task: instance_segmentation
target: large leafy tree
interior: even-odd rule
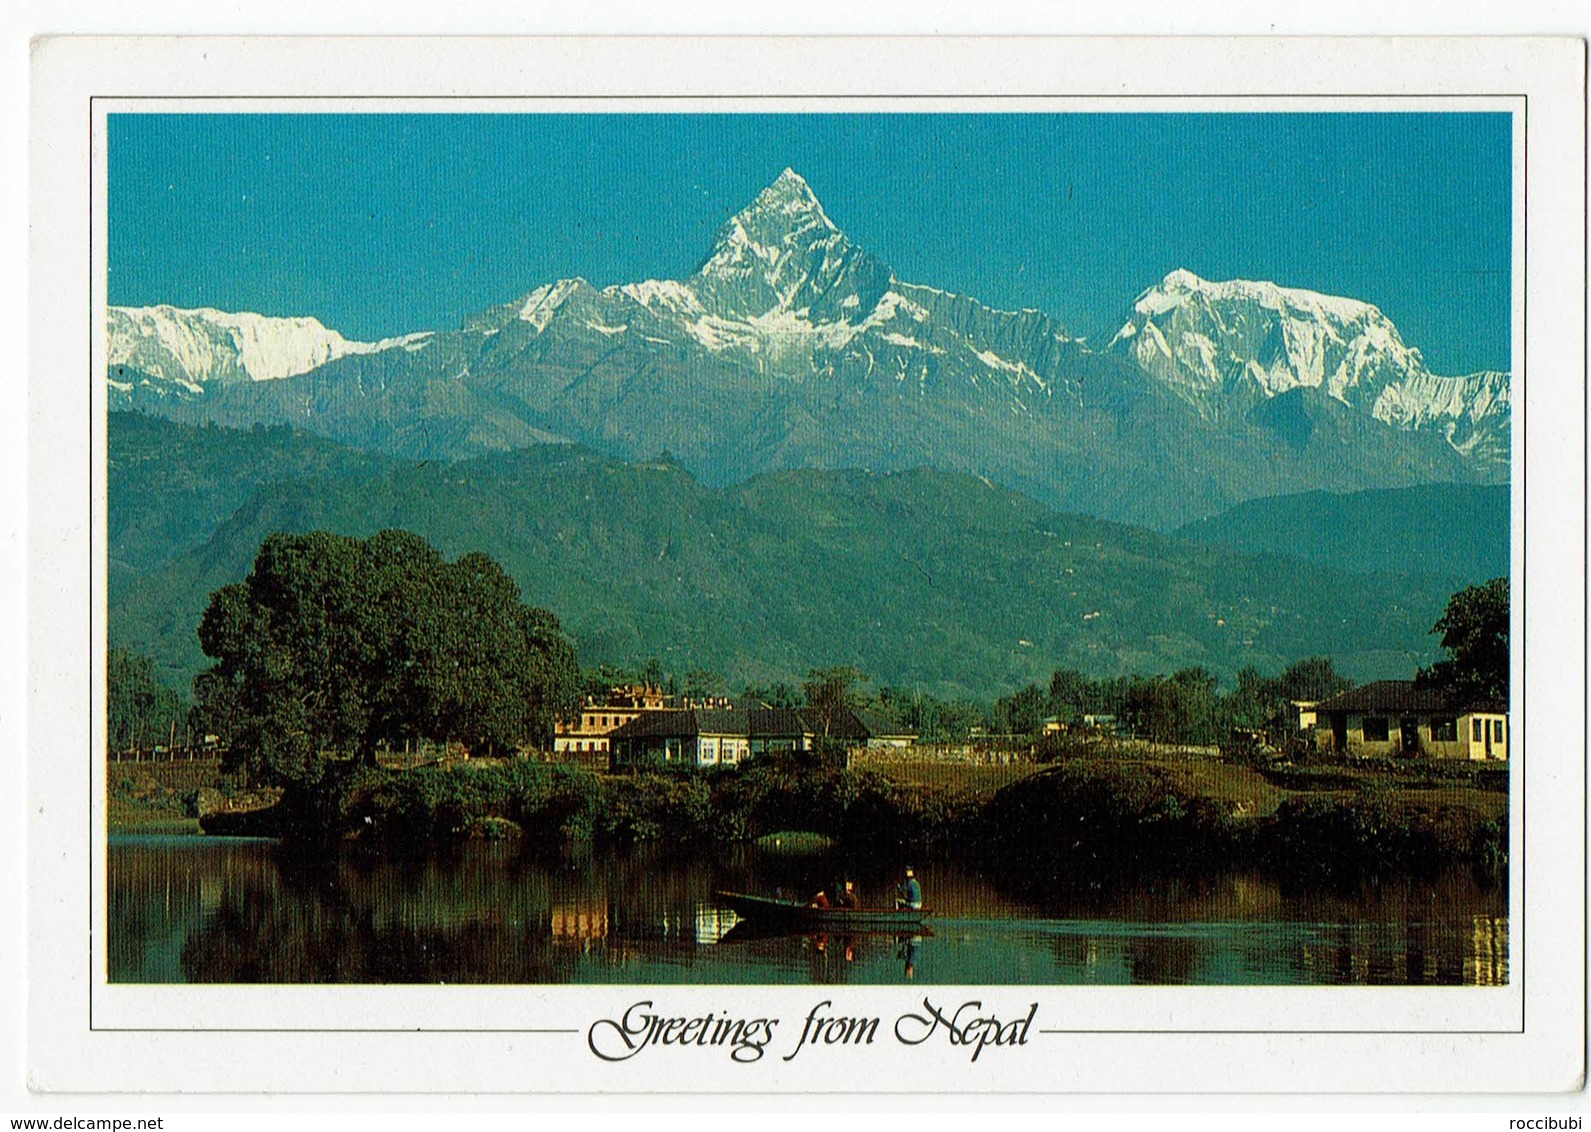
[[[551,613],[523,605],[518,588],[491,558],[475,552],[449,564],[428,542],[408,532],[386,531],[364,540],[321,532],[271,536],[262,544],[248,578],[214,592],[199,628],[200,646],[218,662],[195,682],[199,708],[207,727],[225,736],[236,762],[265,780],[309,786],[323,777],[328,753],[372,758],[378,745],[407,739],[458,740],[473,748],[500,749],[545,740],[555,716],[578,699],[579,677],[572,650]]]
[[[1441,688],[1460,699],[1506,701],[1509,694],[1510,652],[1510,594],[1508,577],[1499,577],[1481,585],[1467,587],[1453,595],[1431,631],[1441,634],[1441,645],[1451,656],[1420,672],[1418,681],[1426,686]]]

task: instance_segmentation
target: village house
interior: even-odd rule
[[[748,712],[721,708],[689,708],[676,710],[646,712],[628,721],[608,736],[612,769],[652,767],[704,768],[715,766],[737,766],[750,756]]]
[[[788,754],[811,752],[818,733],[802,711],[791,708],[763,708],[754,708],[748,712],[748,729],[749,751],[752,756]]]
[[[1412,681],[1386,680],[1367,684],[1322,701],[1313,707],[1316,714],[1315,744],[1321,752],[1360,757],[1417,757],[1498,761],[1507,759],[1510,737],[1506,706],[1500,703],[1459,702],[1440,690],[1417,687]]]
[[[558,720],[555,725],[553,754],[554,760],[606,767],[610,758],[610,736],[615,730],[646,712],[667,711],[666,698],[660,689],[650,685],[626,685],[613,688],[604,697],[588,696],[578,720]]]
[[[894,727],[868,712],[851,709],[841,709],[831,723],[830,738],[838,739],[849,747],[884,748],[900,748],[909,747],[916,743],[919,733],[904,728]]]
[[[814,750],[821,738],[851,748],[906,747],[916,742],[917,733],[889,726],[867,713],[842,708],[827,720],[827,730],[814,712],[800,709],[759,707],[730,709],[717,700],[714,707],[641,713],[607,736],[611,751],[610,767],[615,770],[649,766],[695,768],[738,765],[751,757],[805,753]]]

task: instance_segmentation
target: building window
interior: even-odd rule
[[[1389,737],[1389,723],[1387,717],[1366,716],[1363,720],[1362,728],[1364,740],[1368,742],[1386,742]]]
[[[1499,719],[1493,722],[1493,742],[1496,744],[1502,744],[1504,740],[1504,721]]]
[[[1457,720],[1452,718],[1434,718],[1431,722],[1431,737],[1434,742],[1457,742]]]
[[[1484,740],[1484,721],[1475,718],[1472,722],[1472,742],[1479,743]]]

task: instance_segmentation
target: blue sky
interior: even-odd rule
[[[355,339],[456,326],[464,316],[558,277],[580,275],[598,284],[686,276],[704,257],[718,227],[788,165],[805,175],[835,223],[906,279],[970,294],[995,306],[1043,308],[1077,334],[1111,333],[1136,295],[1178,266],[1212,279],[1255,278],[1376,302],[1439,374],[1509,368],[1511,118],[1500,114],[497,115],[113,115],[109,121],[109,300],[118,305],[172,304],[315,317]]]

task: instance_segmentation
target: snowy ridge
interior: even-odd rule
[[[1425,373],[1415,374],[1384,388],[1374,404],[1372,412],[1375,418],[1398,427],[1416,428],[1433,422],[1467,420],[1475,424],[1492,417],[1509,415],[1510,409],[1510,394],[1508,374],[1488,371],[1459,377],[1441,377]]]
[[[604,294],[615,296],[623,295],[649,308],[678,314],[697,315],[704,313],[704,308],[694,292],[686,283],[670,280],[648,280],[640,282],[613,286],[604,289]]]
[[[531,323],[539,333],[544,330],[563,304],[585,281],[577,279],[564,279],[552,284],[544,285],[533,290],[522,302],[518,315],[520,320]]]
[[[900,280],[886,263],[851,242],[825,211],[805,179],[788,168],[722,225],[700,266],[685,279],[653,279],[596,287],[581,278],[558,279],[467,318],[461,330],[436,336],[437,348],[412,370],[419,381],[446,355],[451,379],[467,384],[520,383],[506,403],[528,398],[553,414],[568,381],[590,379],[590,412],[617,382],[640,404],[684,374],[723,383],[714,396],[812,396],[821,405],[840,404],[832,392],[897,406],[904,383],[931,413],[969,420],[987,412],[1049,415],[1048,430],[1067,415],[1139,402],[1177,422],[1189,411],[1236,437],[1259,404],[1298,389],[1312,390],[1391,430],[1432,433],[1484,475],[1508,467],[1510,397],[1507,373],[1435,376],[1382,311],[1370,303],[1259,281],[1209,281],[1180,268],[1137,296],[1105,348],[1093,350],[1041,310],[996,310],[966,295]],[[110,311],[110,383],[117,397],[192,400],[229,386],[292,378],[349,355],[427,348],[434,336],[423,333],[369,343],[351,341],[316,320],[153,307]],[[360,370],[354,397],[378,396],[409,370],[385,362],[367,384]]]
[[[1138,297],[1127,320],[1105,349],[1126,353],[1145,372],[1193,397],[1202,391],[1216,392],[1245,378],[1269,397],[1299,386],[1322,387],[1334,398],[1353,404],[1351,392],[1376,370],[1390,367],[1404,373],[1425,370],[1418,351],[1405,346],[1395,326],[1373,304],[1245,279],[1213,283],[1180,268]]]
[[[108,315],[109,365],[129,367],[195,394],[208,382],[265,381],[297,376],[346,355],[374,353],[393,348],[419,349],[431,335],[428,331],[374,342],[351,341],[312,317],[278,318],[248,312],[232,313],[209,308],[183,309],[167,306],[136,308],[109,307]]]
[[[1141,372],[1176,392],[1208,418],[1246,409],[1256,398],[1269,398],[1299,387],[1315,388],[1396,428],[1413,430],[1439,423],[1467,422],[1467,429],[1506,429],[1509,410],[1508,376],[1497,372],[1446,378],[1429,373],[1419,350],[1405,344],[1395,326],[1374,304],[1250,280],[1211,282],[1180,268],[1140,295],[1105,351],[1127,358]]]

